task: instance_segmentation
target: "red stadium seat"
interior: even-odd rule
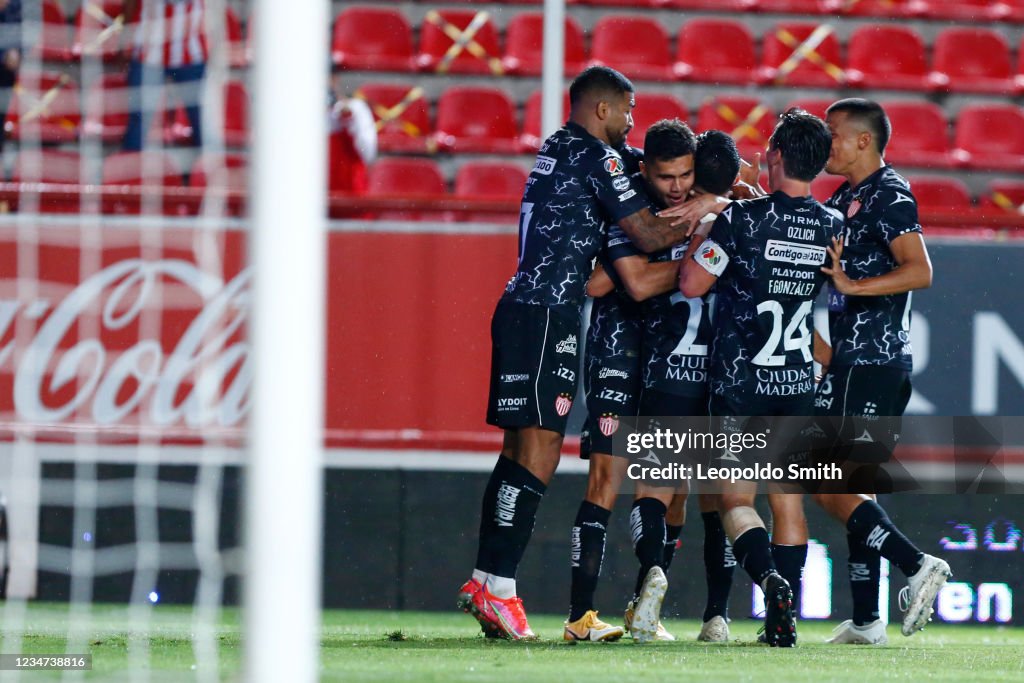
[[[1024,172],[1024,111],[1015,106],[1006,104],[970,105],[960,111],[956,123],[953,155],[958,163],[968,168]]]
[[[113,73],[102,76],[100,80],[92,85],[86,95],[87,100],[86,115],[82,125],[82,135],[88,137],[97,137],[104,142],[113,143],[123,139],[128,124],[129,112],[129,101],[126,75],[122,73]]]
[[[890,17],[899,18],[919,16],[927,10],[926,0],[822,0],[822,9],[826,14],[865,17]]]
[[[225,3],[225,32],[229,44],[228,49],[228,57],[230,66],[237,68],[245,67],[248,63],[247,51],[243,34],[241,23],[237,15],[230,5]]]
[[[614,15],[602,17],[595,22],[591,32],[592,42],[591,63],[607,65],[620,71],[631,78],[641,80],[671,80],[672,74],[668,34],[660,22],[644,17]]]
[[[49,183],[71,185],[76,185],[80,183],[81,158],[78,152],[39,149],[31,151],[20,150],[15,159],[12,179],[13,183]],[[64,201],[38,199],[38,211],[50,213],[78,213],[80,209],[79,196],[73,196]],[[30,201],[28,196],[36,194],[26,191],[21,191],[14,211],[20,206],[28,210],[34,210],[35,197]]]
[[[113,61],[119,59],[123,51],[129,50],[131,46],[126,34],[124,19],[121,15],[123,10],[122,2],[118,0],[83,0],[75,16],[75,35],[71,50],[72,58],[79,59],[83,56],[99,56],[105,61]]]
[[[368,84],[361,86],[353,95],[366,101],[374,115],[378,131],[378,146],[382,152],[422,152],[430,151],[428,142],[432,144],[429,106],[422,88],[417,86],[386,84]]]
[[[1015,79],[1015,88],[1018,95],[1024,94],[1024,37],[1022,37],[1017,53],[1018,57],[1018,64]]]
[[[826,202],[834,193],[846,180],[844,177],[821,172],[811,183],[811,193],[814,198],[822,203]]]
[[[616,7],[620,8],[627,7],[631,9],[648,8],[662,8],[669,4],[671,0],[582,0],[582,3],[587,5]]]
[[[475,87],[451,87],[442,94],[437,103],[437,130],[435,137],[439,150],[456,152],[515,153],[518,132],[514,105],[502,89]]]
[[[883,105],[891,123],[893,132],[885,151],[885,159],[893,164],[920,167],[951,168],[954,164],[950,146],[950,132],[943,110],[937,105],[927,101],[916,101],[888,102]]]
[[[508,200],[518,203],[522,197],[528,173],[520,165],[504,162],[469,162],[460,167],[455,178],[455,196],[475,199]],[[518,209],[510,213],[492,212],[471,213],[460,216],[460,220],[516,224],[519,216]]]
[[[102,171],[102,186],[144,186],[152,188],[178,188],[184,185],[181,171],[173,157],[168,153],[153,151],[141,152],[117,152],[104,159]],[[108,195],[103,198],[103,213],[138,215],[147,204],[146,196],[140,199],[117,197]],[[172,196],[164,196],[162,200],[162,208],[164,215],[187,215],[194,212],[188,203]]]
[[[756,10],[757,0],[666,0],[665,4],[670,8],[686,10],[692,9],[707,10],[718,12],[744,12]]]
[[[509,74],[524,75],[538,75],[542,72],[544,14],[540,13],[523,13],[515,16],[509,23],[506,29],[506,45],[503,63],[505,69]],[[583,33],[578,23],[570,17],[565,18],[565,74],[572,76],[580,72],[585,65],[586,57]]]
[[[711,129],[718,129],[729,133],[735,140],[742,156],[749,157],[756,152],[764,152],[775,125],[775,114],[772,109],[756,98],[743,96],[720,96],[706,101],[699,110],[697,128],[699,132]]]
[[[682,80],[746,85],[753,82],[757,64],[753,36],[743,23],[729,20],[697,19],[688,22],[682,26],[678,35],[678,50],[673,70],[677,78]]]
[[[846,72],[849,85],[877,89],[891,89],[925,91],[931,88],[924,44],[919,34],[908,26],[893,24],[870,24],[856,29],[850,37],[848,45],[848,67]]]
[[[978,22],[1001,21],[1010,17],[1012,8],[1005,2],[994,2],[990,0],[922,0],[923,7],[921,14],[930,19],[946,19],[961,22]]]
[[[429,10],[420,27],[419,53],[416,58],[416,67],[422,71],[433,71],[441,73],[484,74],[501,75],[504,70],[502,63],[497,29],[486,12],[467,10]]]
[[[239,81],[229,81],[224,86],[223,98],[224,112],[224,143],[229,147],[243,147],[248,144],[249,124],[249,97],[244,84]]]
[[[14,139],[32,139],[37,137],[42,143],[65,143],[77,140],[81,115],[81,108],[77,84],[66,75],[54,72],[35,74],[23,71],[19,73],[3,129],[7,136]]]
[[[786,110],[796,107],[804,110],[824,120],[826,116],[825,112],[830,105],[837,100],[834,98],[801,98],[790,102],[786,106]]]
[[[839,41],[828,24],[779,24],[766,32],[763,38],[762,65],[758,73],[760,82],[778,85],[828,87],[833,88],[844,83],[846,77],[842,67]],[[798,51],[803,48],[811,48],[804,57]]]
[[[203,153],[194,161],[189,177],[189,186],[195,188],[207,188],[211,183],[220,188],[243,193],[248,190],[248,158],[242,155],[230,154]],[[224,202],[227,215],[236,216],[244,216],[244,200],[233,198]],[[206,196],[203,201],[208,201]]]
[[[950,28],[939,32],[934,43],[932,83],[938,90],[995,94],[1011,94],[1015,91],[1011,71],[1009,46],[1001,34],[993,30],[968,28]]]
[[[64,11],[56,0],[44,0],[42,4],[42,24],[37,47],[41,59],[55,61],[67,61],[71,56],[69,45],[69,29]]]
[[[970,207],[972,203],[970,194],[963,182],[954,178],[916,177],[912,177],[907,179],[911,187],[911,191],[921,210],[946,210]]]
[[[997,180],[990,183],[987,194],[981,199],[981,205],[985,208],[993,210],[1000,209],[1018,215],[1024,213],[1024,182],[1018,181]]]
[[[518,140],[519,151],[526,153],[536,153],[542,141],[541,135],[542,99],[542,94],[539,90],[533,92],[528,99],[525,107],[523,131]],[[568,117],[570,104],[567,91],[565,91],[562,110],[563,114],[563,123]]]
[[[637,104],[633,112],[634,127],[628,135],[628,142],[632,145],[639,148],[643,147],[647,129],[656,122],[662,119],[672,119],[677,118],[686,123],[688,122],[688,113],[685,105],[672,95],[655,93],[645,94],[640,93],[637,97]]]
[[[332,46],[332,60],[334,65],[341,68],[359,70],[407,71],[412,69],[412,30],[401,11],[392,9],[382,9],[366,7],[349,7],[341,12],[335,19]]]
[[[446,182],[437,164],[433,160],[422,158],[384,157],[375,162],[368,170],[368,188],[367,195],[371,197],[425,197],[429,198],[447,194]],[[404,210],[380,211],[376,216],[381,219],[402,220],[441,219],[446,217],[445,213]]]
[[[756,9],[761,12],[795,14],[818,14],[824,12],[821,0],[756,0]]]

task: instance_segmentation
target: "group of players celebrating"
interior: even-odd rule
[[[827,122],[796,108],[781,115],[765,152],[769,190],[758,187],[759,162],[744,164],[731,137],[718,130],[695,135],[684,122],[663,119],[648,130],[642,152],[625,144],[636,96],[628,78],[608,67],[590,67],[572,81],[568,122],[543,143],[523,194],[519,230],[519,263],[492,318],[492,363],[487,421],[505,430],[502,450],[483,494],[476,568],[458,593],[458,605],[477,619],[487,637],[535,639],[516,589],[515,574],[533,530],[538,505],[559,462],[568,413],[577,394],[580,319],[586,295],[594,296],[584,362],[588,417],[582,440],[582,457],[589,458],[590,476],[571,534],[571,607],[564,631],[565,640],[610,641],[629,633],[636,641],[674,640],[659,621],[669,565],[684,521],[686,489],[673,483],[637,482],[629,520],[639,566],[635,592],[625,611],[625,628],[602,622],[593,604],[605,549],[606,527],[629,462],[612,445],[622,416],[717,416],[740,432],[748,416],[901,416],[910,398],[910,291],[930,285],[932,273],[909,185],[882,159],[891,128],[880,105],[864,99],[840,100],[828,109]],[[770,493],[772,536],[753,506],[758,483],[734,480],[699,495],[708,593],[699,640],[718,643],[729,639],[727,606],[734,567],[739,564],[765,593],[764,643],[791,648],[797,640],[795,611],[809,538],[800,493]],[[902,634],[911,635],[928,622],[937,593],[950,574],[948,563],[920,551],[900,532],[870,494],[816,492],[813,499],[847,528],[854,616],[837,627],[832,643],[885,644],[888,636],[878,608],[881,557],[885,557],[908,577]],[[847,179],[824,206],[810,197],[810,183],[823,169]],[[811,327],[813,302],[828,281],[830,347]],[[866,439],[879,448],[858,449],[861,458],[884,459],[897,435],[884,429]],[[815,382],[814,360],[822,365],[823,377]]]

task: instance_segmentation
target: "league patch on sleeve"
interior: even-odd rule
[[[720,245],[712,240],[706,240],[698,249],[694,256],[695,261],[711,274],[717,277],[721,276],[729,262],[729,258],[724,252]]]
[[[603,163],[604,170],[612,177],[623,175],[625,171],[625,166],[622,160],[616,156],[612,156],[605,159]]]

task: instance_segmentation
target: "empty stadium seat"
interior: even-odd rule
[[[249,99],[248,94],[243,83],[239,81],[228,81],[224,86],[223,96],[224,116],[224,144],[229,147],[242,147],[248,145],[249,121]]]
[[[972,203],[971,196],[963,182],[954,178],[916,177],[909,177],[908,181],[917,204],[922,211],[933,210],[947,210],[970,207]]]
[[[628,142],[635,147],[642,148],[647,129],[656,122],[662,119],[672,119],[677,118],[686,123],[688,122],[688,113],[685,105],[672,95],[659,93],[653,93],[645,94],[641,93],[636,100],[636,106],[633,111],[634,127],[628,135]]]
[[[434,71],[440,73],[484,74],[500,75],[503,71],[497,29],[487,13],[468,10],[429,10],[420,27],[419,52],[415,60],[416,67],[422,71]]]
[[[970,105],[962,109],[957,117],[955,131],[953,156],[958,163],[968,168],[1024,172],[1024,111],[1015,106],[1006,104]]]
[[[523,130],[518,140],[519,151],[526,153],[535,153],[541,144],[542,93],[538,90],[533,92],[528,99],[525,106]],[[562,124],[568,118],[570,102],[567,92],[564,92]]]
[[[80,181],[81,158],[78,152],[43,149],[29,151],[20,150],[15,158],[12,179],[13,183],[49,183],[71,185],[77,185]],[[80,198],[76,195],[59,199],[38,197],[38,211],[50,213],[78,213],[80,209]],[[23,190],[19,195],[16,206],[11,207],[16,210],[19,206],[32,210],[36,206],[25,206],[23,202],[30,196],[39,196],[29,190]]]
[[[952,167],[954,163],[950,146],[950,133],[945,115],[940,107],[932,103],[924,101],[905,101],[901,102],[885,102],[884,108],[891,122],[893,133],[885,151],[885,159],[893,164],[910,166],[944,168]]]
[[[811,193],[814,198],[820,202],[825,203],[846,180],[844,177],[821,172],[811,183]],[[763,186],[767,189],[767,185]]]
[[[906,18],[919,16],[926,11],[925,0],[822,0],[822,10],[827,14],[847,16],[860,16]]]
[[[69,29],[64,12],[57,0],[44,0],[42,4],[42,24],[37,47],[42,60],[63,61],[70,59],[71,55],[69,44]]]
[[[849,85],[877,89],[891,89],[925,91],[931,88],[924,44],[919,34],[910,27],[892,24],[870,24],[856,29],[850,37],[848,45],[848,67],[846,72]]]
[[[1016,214],[1024,213],[1024,182],[1020,181],[997,180],[990,183],[987,194],[981,198],[981,205],[985,208],[993,210],[1002,210]]]
[[[591,63],[606,65],[616,69],[633,79],[644,80],[671,80],[672,74],[668,36],[661,22],[644,17],[614,15],[602,17],[596,21],[591,32],[592,44]]]
[[[374,115],[378,131],[378,147],[383,152],[428,152],[428,142],[432,142],[429,108],[423,89],[417,86],[390,84],[364,84],[353,95],[366,101]]]
[[[102,186],[145,186],[151,188],[178,188],[184,186],[181,170],[170,154],[153,150],[140,152],[117,152],[104,159],[102,170]],[[105,195],[102,204],[104,213],[136,215],[140,213],[140,209],[147,206],[147,198],[123,197]],[[194,212],[193,208],[179,197],[165,196],[160,199],[164,215],[187,215]]]
[[[123,9],[121,0],[83,0],[75,16],[75,34],[70,53],[75,60],[85,56],[99,56],[105,61],[113,61],[121,58],[122,53],[130,48],[130,43],[126,35],[124,18],[121,14]]]
[[[506,28],[506,44],[503,65],[508,73],[519,75],[538,75],[542,72],[543,50],[543,31],[544,15],[540,13],[522,13],[514,16]],[[573,76],[583,70],[586,60],[583,32],[578,23],[570,17],[565,18],[565,74]]]
[[[950,28],[939,32],[934,43],[933,71],[930,77],[933,84],[937,89],[947,91],[998,94],[1010,94],[1014,92],[1014,84],[1011,73],[1009,46],[1001,34],[993,30],[968,28]]]
[[[341,12],[335,20],[332,44],[332,60],[334,65],[341,68],[359,70],[405,71],[412,69],[412,30],[401,11],[392,9],[382,9],[366,7],[349,7]]]
[[[743,12],[756,10],[757,0],[665,0],[663,5],[674,9],[692,9],[707,10],[719,12]]]
[[[759,80],[764,83],[793,86],[835,87],[845,82],[845,73],[842,68],[839,42],[831,27],[825,24],[779,24],[767,31],[763,37],[762,65],[758,71]],[[803,57],[796,52],[803,46],[813,48]]]
[[[920,4],[922,5],[921,15],[931,19],[944,19],[962,22],[972,22],[999,21],[1009,18],[1011,10],[1006,2],[994,2],[990,0],[921,0]]]
[[[820,118],[825,119],[827,108],[837,99],[833,98],[799,98],[788,103],[783,111],[793,108],[800,108]]]
[[[753,36],[743,23],[729,20],[697,19],[688,22],[682,26],[678,35],[678,46],[676,60],[673,69],[675,76],[682,80],[717,83],[744,84],[753,83],[757,64]]]
[[[756,98],[743,96],[720,96],[708,100],[700,107],[697,125],[697,132],[712,129],[718,129],[729,133],[735,140],[742,156],[748,157],[757,152],[764,152],[776,122],[773,110]]]
[[[230,154],[202,153],[193,163],[189,177],[189,187],[204,189],[213,184],[220,188],[239,193],[245,193],[248,189],[248,160],[244,155]],[[244,199],[236,195],[229,198],[220,197],[216,198],[225,202],[225,214],[233,216],[244,216]],[[204,195],[204,202],[214,198]]]
[[[4,130],[7,136],[14,139],[38,139],[44,143],[63,143],[77,140],[81,115],[81,109],[77,84],[64,74],[53,72],[38,74],[22,71],[18,76],[4,125]]]
[[[512,153],[516,150],[517,127],[514,105],[502,89],[471,87],[451,87],[442,94],[437,103],[437,130],[435,137],[439,150],[457,152]]]
[[[823,11],[822,3],[818,0],[756,0],[756,10],[763,12],[775,13],[798,14],[817,14]]]
[[[247,51],[240,20],[230,4],[225,3],[225,32],[228,43],[228,58],[230,66],[237,68],[243,67],[247,65],[248,61]]]
[[[518,204],[522,197],[528,173],[521,167],[515,164],[506,162],[469,162],[460,167],[455,178],[455,196],[475,199],[506,200],[516,204],[516,209],[510,212],[473,212],[460,215],[459,220],[517,224],[519,215]]]
[[[437,164],[430,159],[420,158],[384,157],[375,162],[368,170],[368,188],[367,195],[371,197],[436,197],[447,193],[446,182]],[[441,219],[447,216],[442,212],[426,212],[417,210],[397,209],[377,212],[377,217],[382,219],[401,220]]]

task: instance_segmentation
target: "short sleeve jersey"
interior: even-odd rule
[[[845,216],[843,269],[852,280],[884,275],[898,266],[889,247],[892,241],[904,234],[922,231],[918,221],[917,204],[908,182],[889,166],[884,166],[852,189],[848,182],[839,187],[826,204]],[[879,365],[912,370],[912,355],[910,339],[911,293],[858,297],[845,296],[829,288],[830,336],[833,347],[832,364],[836,366]]]
[[[827,259],[826,248],[842,228],[842,216],[809,197],[791,197],[779,191],[764,197],[734,202],[717,218],[708,237],[693,256],[699,265],[718,277],[716,293],[715,330],[711,353],[710,382],[712,393],[727,396],[738,393],[753,397],[798,399],[814,392],[811,323],[813,303],[826,279],[820,268]]]
[[[528,177],[521,207],[519,231],[519,264],[515,274],[507,285],[505,297],[516,302],[546,306],[564,315],[578,316],[585,297],[585,286],[592,270],[592,262],[603,244],[608,225],[647,207],[646,197],[631,182],[626,162],[621,154],[571,121],[547,139],[542,145],[534,166]]]

